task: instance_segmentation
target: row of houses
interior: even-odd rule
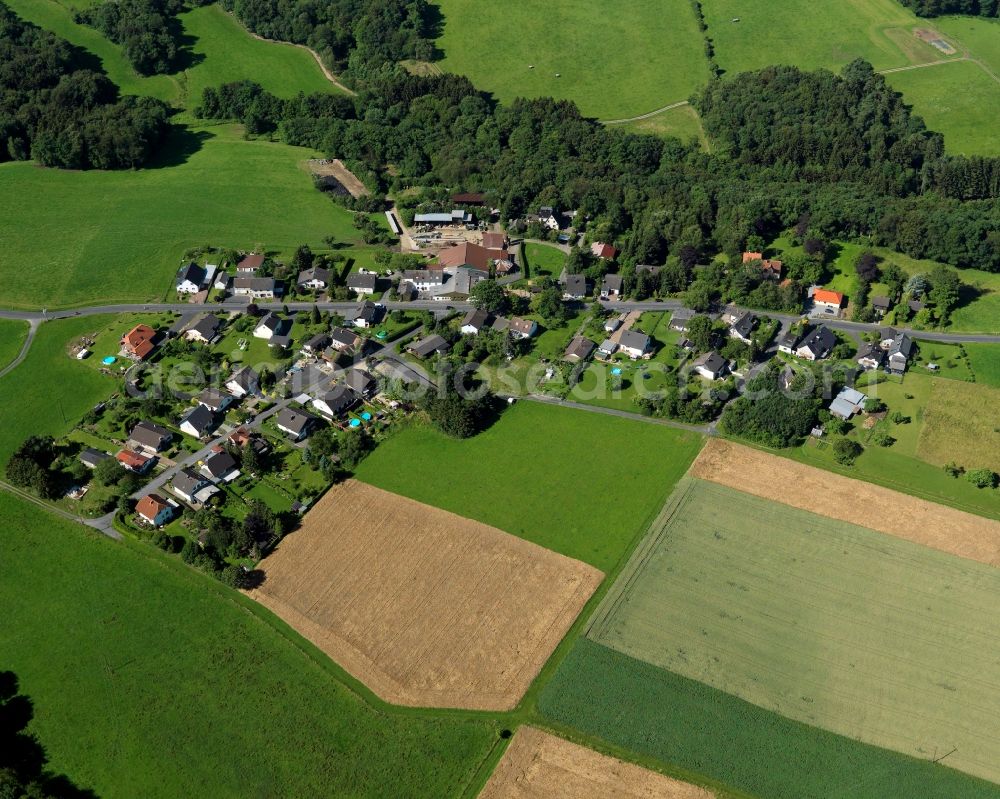
[[[507,332],[513,337],[519,339],[529,339],[537,333],[538,326],[535,321],[518,317],[508,318],[492,314],[482,309],[477,309],[467,313],[461,323],[460,332],[464,335],[477,335],[483,330],[488,329]]]

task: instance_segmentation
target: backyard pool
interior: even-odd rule
[[[104,365],[110,365],[116,362],[116,356],[107,356],[101,360]]]

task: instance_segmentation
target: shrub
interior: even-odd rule
[[[833,448],[835,460],[842,465],[852,465],[858,456],[863,452],[863,448],[859,443],[849,439],[841,438],[834,443]]]
[[[995,472],[987,468],[981,468],[972,470],[966,473],[966,477],[972,484],[978,488],[995,488],[1000,480],[1000,476]]]

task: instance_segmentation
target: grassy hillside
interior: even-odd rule
[[[237,247],[261,246],[286,254],[303,242],[316,246],[329,234],[345,242],[357,239],[349,214],[315,191],[301,163],[315,153],[267,141],[244,141],[237,126],[204,126],[191,119],[189,112],[206,86],[243,78],[254,80],[282,95],[335,89],[322,75],[313,57],[301,48],[256,40],[215,4],[182,15],[182,23],[192,47],[191,67],[175,76],[137,77],[116,47],[92,29],[73,23],[71,10],[51,0],[11,0],[14,11],[93,53],[124,92],[147,94],[167,100],[179,108],[178,126],[156,164],[135,172],[71,172],[38,168],[27,162],[0,164],[0,180],[6,189],[0,196],[0,212],[7,223],[0,229],[0,279],[5,287],[0,304],[7,307],[63,307],[103,302],[161,300],[171,286],[173,274],[186,248],[206,243]]]
[[[575,101],[584,113],[604,119],[632,117],[683,99],[708,80],[709,74],[701,36],[688,0],[636,0],[616,5],[612,14],[601,0],[553,0],[543,3],[519,0],[503,3],[485,3],[478,0],[443,0],[438,4],[444,19],[443,35],[436,43],[445,55],[440,68],[469,76],[478,87],[492,91],[503,101],[519,97],[553,96]]]
[[[945,767],[872,746],[781,717],[715,689],[629,657],[584,638],[578,641],[540,697],[540,710],[550,721],[570,726],[659,762],[712,777],[759,799],[803,799],[809,797],[832,799],[998,799],[1000,787]]]
[[[19,353],[28,333],[28,326],[26,322],[5,319],[0,321],[0,370],[7,366]]]
[[[523,401],[508,409],[497,423],[471,440],[454,440],[426,426],[411,426],[384,443],[358,467],[357,478],[386,489],[489,524],[571,557],[578,558],[608,572],[649,520],[697,453],[702,440],[694,434],[628,420]]]
[[[498,738],[494,723],[481,717],[403,711],[369,703],[338,678],[338,670],[283,624],[245,598],[149,547],[111,542],[72,524],[40,514],[33,507],[0,492],[0,540],[5,562],[0,601],[6,610],[0,636],[5,668],[15,671],[36,709],[32,728],[45,744],[52,768],[103,797],[232,796],[456,797]]]
[[[990,720],[1000,709],[1000,666],[990,653],[994,630],[979,624],[980,609],[1000,602],[1000,573],[990,567],[703,481],[689,481],[678,487],[671,514],[655,527],[606,599],[590,636],[599,643],[799,721],[920,758],[931,758],[957,748],[947,761],[950,766],[995,781],[1000,775],[1000,734],[991,732]]]

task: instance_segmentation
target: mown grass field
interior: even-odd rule
[[[255,40],[216,4],[182,14],[182,24],[192,43],[193,62],[189,69],[172,76],[137,77],[116,47],[91,28],[73,23],[71,10],[49,0],[13,0],[14,11],[93,53],[123,92],[152,95],[168,101],[181,111],[176,129],[158,161],[149,168],[133,172],[72,172],[40,168],[26,162],[0,164],[0,181],[4,186],[0,207],[6,223],[0,231],[0,275],[5,287],[0,303],[8,307],[64,307],[104,302],[157,300],[167,295],[173,273],[186,249],[201,244],[238,247],[263,246],[285,256],[303,242],[319,248],[324,236],[333,235],[340,241],[357,241],[350,214],[317,192],[301,163],[316,153],[266,141],[244,141],[239,126],[198,124],[188,113],[199,101],[203,87],[241,78],[256,80],[269,90],[287,96],[303,91],[335,91],[307,51],[286,45]]]
[[[426,426],[413,425],[383,443],[359,466],[356,477],[385,489],[481,521],[608,572],[651,518],[699,450],[701,437],[661,426],[522,401],[507,410],[495,425],[470,440],[454,440]]]
[[[954,461],[968,469],[987,467],[1000,472],[1000,390],[983,385],[958,381],[936,380],[933,385],[924,415],[924,421],[917,450],[920,457],[930,463],[941,466]]]
[[[942,32],[949,41],[959,50],[967,49],[971,56],[981,61],[995,72],[1000,72],[1000,22],[994,19],[969,15],[940,17],[933,20],[933,27]]]
[[[565,264],[566,254],[556,247],[540,243],[529,242],[524,244],[522,249],[523,259],[526,263],[529,277],[535,278],[547,275],[557,278]]]
[[[699,117],[693,107],[686,105],[663,112],[648,118],[616,126],[634,133],[640,133],[661,136],[673,136],[680,139],[685,143],[693,138],[700,142],[704,150],[710,150],[710,146]]]
[[[22,321],[2,319],[0,323],[0,371],[12,362],[18,355],[28,334],[28,324]]]
[[[540,695],[539,708],[548,721],[580,730],[657,763],[709,776],[758,799],[803,799],[810,796],[831,799],[995,799],[1000,796],[1000,786],[930,762],[869,745],[785,718],[718,690],[632,658],[581,637]]]
[[[1000,155],[1000,139],[994,134],[1000,106],[1000,84],[978,64],[970,61],[960,61],[887,75],[891,86],[902,93],[904,97],[924,119],[928,127],[945,135],[946,150],[949,154],[995,156]],[[995,33],[1000,37],[1000,27],[995,27]]]
[[[344,682],[338,669],[274,617],[244,597],[147,546],[112,542],[0,493],[0,536],[5,562],[0,601],[6,612],[0,638],[5,667],[18,673],[22,690],[35,702],[32,728],[45,744],[51,767],[104,797],[200,795],[217,797],[268,796],[458,796],[499,737],[494,721],[460,714],[404,711],[368,701],[353,682]]]
[[[1000,735],[989,721],[1000,709],[1000,666],[990,652],[999,628],[983,621],[982,610],[1000,602],[1000,573],[992,568],[714,484],[693,480],[681,483],[666,515],[651,531],[597,613],[588,635],[603,645],[726,692],[787,717],[927,760],[957,748],[948,765],[994,781],[1000,776]]]
[[[1000,388],[1000,345],[994,344],[986,344],[970,343],[964,345],[969,365],[976,378],[976,382],[994,387]]]
[[[477,0],[442,0],[439,5],[443,18],[443,34],[436,43],[445,55],[439,66],[447,71],[468,75],[478,87],[493,92],[502,102],[518,97],[554,97],[575,101],[583,113],[605,119],[633,117],[684,99],[709,79],[708,68],[694,14],[687,0],[636,0],[616,6],[612,15],[600,0],[556,0],[543,4],[522,0],[505,3],[484,3]]]

